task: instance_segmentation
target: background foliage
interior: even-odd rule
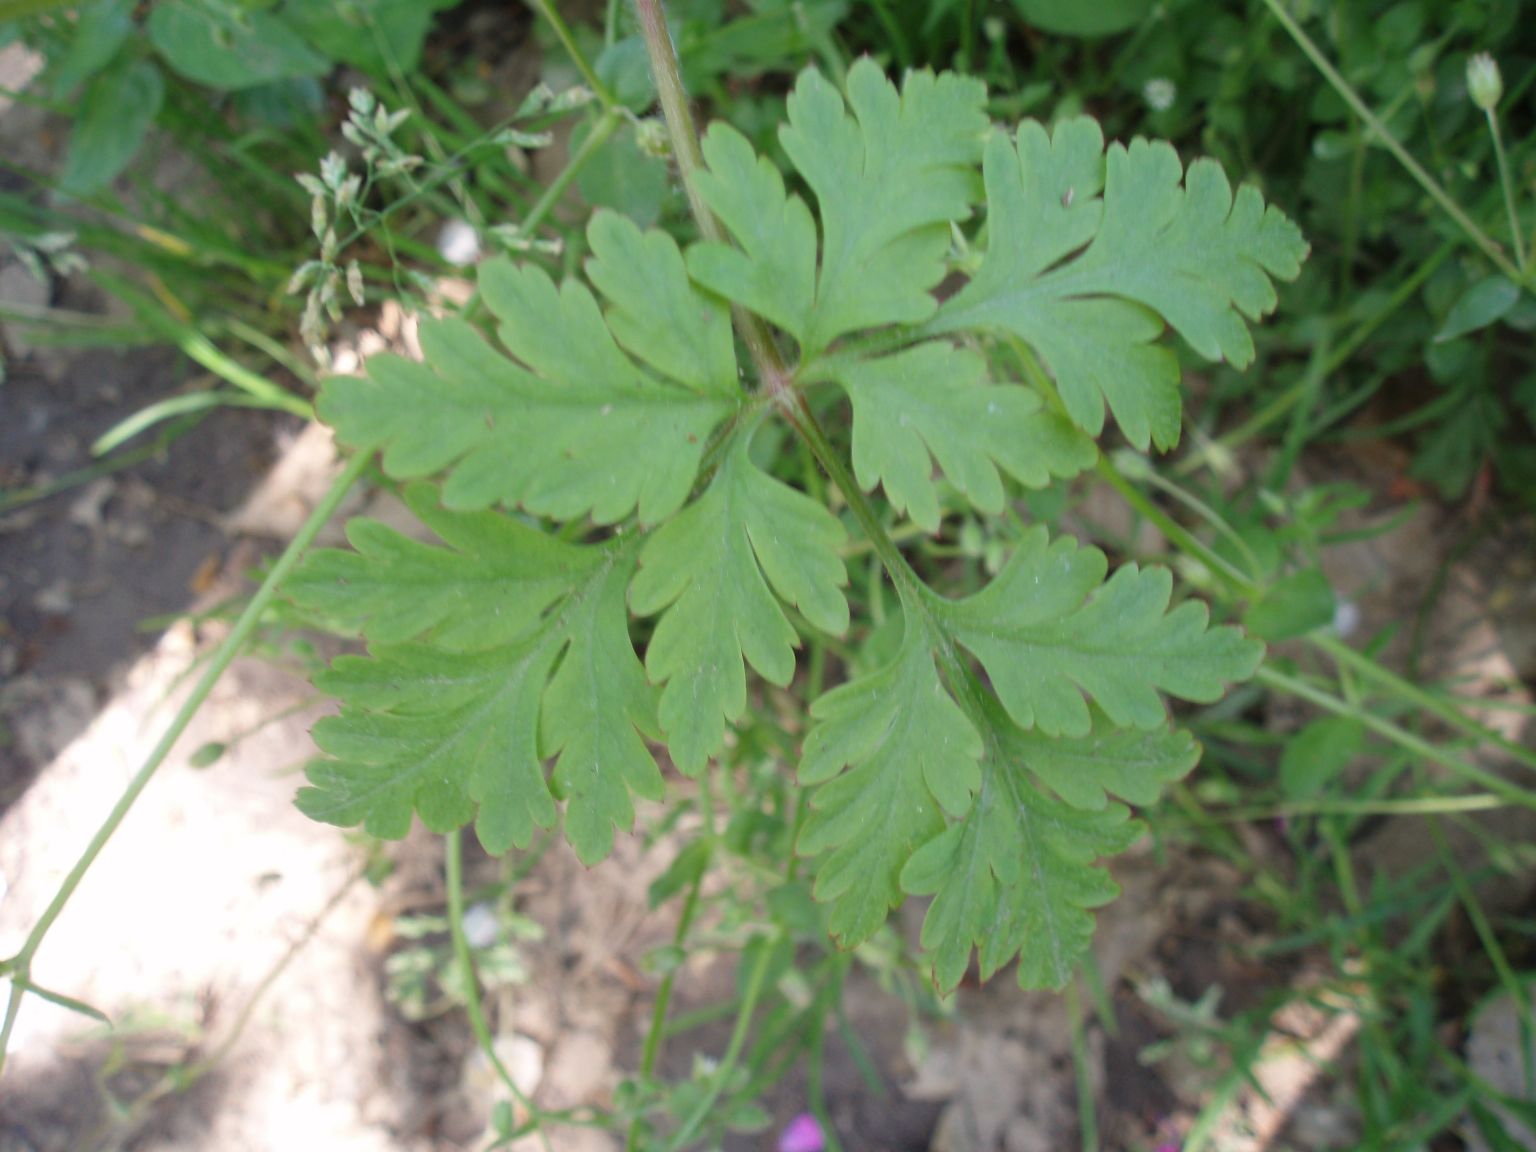
[[[1497,734],[1450,685],[1427,684],[1395,655],[1409,621],[1350,637],[1324,562],[1372,496],[1361,484],[1312,481],[1308,462],[1381,448],[1397,492],[1464,512],[1468,535],[1530,510],[1536,487],[1536,306],[1528,257],[1536,246],[1536,32],[1517,0],[1127,0],[1090,6],[1042,0],[679,0],[667,6],[684,85],[708,112],[697,191],[724,231],[701,237],[680,183],[641,26],[624,3],[569,21],[549,2],[498,20],[542,45],[541,87],[499,92],[494,50],[465,53],[451,34],[475,4],[96,0],[77,7],[0,1],[0,35],[41,51],[47,68],[24,94],[70,122],[56,166],[0,190],[0,240],[41,276],[87,275],[134,313],[131,329],[21,316],[45,340],[171,342],[219,382],[174,394],[101,440],[104,464],[149,428],[190,434],[201,412],[236,404],[318,416],[381,466],[439,544],[355,520],[349,550],[315,552],[272,603],[270,580],[231,647],[307,625],[368,638],[369,655],[343,657],[318,681],[348,705],[316,732],[324,753],[298,803],[314,817],[398,837],[415,816],[445,832],[473,819],[486,849],[528,848],[557,814],[582,861],[595,862],[641,818],[641,835],[696,828],[653,897],[681,908],[675,955],[658,962],[663,1018],[678,957],[705,947],[738,954],[737,1044],[682,1083],[656,1076],[658,1036],[603,1121],[639,1147],[683,1147],[762,1122],[753,1101],[790,1058],[818,1059],[827,1010],[857,967],[925,1013],[977,963],[989,975],[1022,947],[1024,982],[1064,985],[1113,883],[1090,863],[1136,837],[1122,800],[1140,806],[1158,846],[1230,858],[1285,934],[1277,952],[1324,957],[1332,1009],[1365,1014],[1358,1060],[1331,1070],[1356,1101],[1364,1147],[1414,1147],[1474,1130],[1497,1148],[1514,1107],[1436,1036],[1496,989],[1524,994],[1529,918],[1483,909],[1477,879],[1530,872],[1526,846],[1487,835],[1473,877],[1443,847],[1470,802],[1529,809],[1530,749]],[[485,256],[463,314],[423,324],[424,363],[375,357],[365,377],[316,379],[335,327],[386,298],[436,309],[436,279]],[[1313,994],[1278,984],[1270,1001],[1229,1017],[1149,991],[1180,1041],[1206,1054],[1213,1102],[1248,1074],[1277,1002]],[[1350,850],[1374,821],[1427,820],[1429,853],[1415,892],[1355,876]],[[1133,531],[1077,545],[1065,535],[1091,483],[1107,484],[1168,546],[1145,557]],[[455,948],[415,956],[401,986],[454,988],[486,1040],[460,906],[449,917]],[[730,302],[771,324],[791,363],[757,362],[731,334]],[[929,898],[918,951],[885,921],[904,894]],[[775,392],[788,381],[829,439],[801,443]],[[1444,981],[1428,975],[1463,920],[1478,956]],[[1467,66],[1476,52],[1498,61],[1502,91],[1474,100]],[[187,165],[207,195],[183,197],[157,177],[166,165]],[[944,80],[908,79],[901,123],[883,78],[928,67]],[[1278,852],[1257,854],[1232,824],[1268,827]],[[33,986],[27,952],[6,963],[16,997]],[[1169,727],[1153,687],[1189,701]],[[448,244],[445,223],[474,238],[469,260]],[[1103,646],[1136,654],[1132,671],[1101,660]],[[499,1116],[502,1138],[545,1118]],[[1303,717],[1289,736],[1270,722],[1285,707]],[[995,769],[1027,762],[1033,784]],[[846,492],[826,459],[849,460]]]

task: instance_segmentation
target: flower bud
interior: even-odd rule
[[[1485,111],[1492,111],[1499,102],[1503,93],[1502,77],[1497,62],[1488,53],[1479,53],[1469,59],[1467,67],[1467,87],[1470,98],[1477,107]]]

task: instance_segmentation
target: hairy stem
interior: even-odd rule
[[[52,927],[99,856],[211,692],[251,636],[277,590],[370,463],[370,454],[361,452],[353,456],[268,573],[227,636],[214,653],[198,683],[74,865],[16,955],[0,966],[10,977],[11,989],[3,1023],[0,1027],[0,1072],[4,1068],[6,1049],[23,997],[30,987],[32,960]]]
[[[724,233],[719,223],[696,189],[694,175],[705,166],[697,131],[682,80],[675,48],[667,25],[661,0],[634,0],[660,102],[692,215],[705,239],[723,243]]]
[[[634,0],[671,144],[692,214],[702,236],[710,242],[725,242],[725,232],[697,189],[695,175],[705,167],[697,130],[690,108],[661,0]],[[732,306],[733,323],[746,346],[757,370],[763,391],[783,403],[789,398],[784,394],[791,392],[784,364],[765,321],[737,304]]]

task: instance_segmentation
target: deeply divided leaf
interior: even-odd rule
[[[805,206],[786,194],[776,172],[751,159],[745,140],[731,129],[715,126],[703,144],[711,172],[698,187],[740,244],[740,251],[705,244],[690,255],[690,269],[703,285],[757,310],[796,337],[808,355],[820,351],[838,337],[858,329],[925,320],[937,306],[930,291],[943,276],[950,225],[967,217],[978,195],[974,169],[987,128],[984,88],[978,81],[949,74],[910,73],[899,92],[872,61],[863,58],[849,70],[847,100],[815,70],[803,74],[788,102],[789,123],[781,131],[782,146],[814,194],[820,214],[822,244],[813,297],[808,283],[814,260],[814,235]]]
[[[783,173],[731,127],[710,127],[694,187],[725,230],[688,246],[608,212],[591,219],[582,274],[558,284],[541,268],[492,259],[479,270],[479,296],[497,322],[500,350],[462,318],[422,321],[423,363],[377,356],[364,377],[327,380],[318,407],[345,444],[380,452],[386,473],[412,482],[405,499],[438,541],[423,543],[367,519],[349,525],[351,549],[314,555],[288,585],[308,613],[368,639],[370,655],[342,657],[321,683],[343,703],[315,732],[322,750],[299,804],[315,818],[399,837],[416,817],[435,830],[473,822],[491,852],[522,844],[560,819],[583,861],[599,859],[634,818],[635,800],[663,795],[653,740],[690,776],[728,749],[730,728],[765,703],[748,676],[789,688],[803,640],[849,632],[844,515],[869,530],[887,512],[933,534],[959,498],[986,516],[1002,515],[1023,488],[1041,488],[1095,466],[1106,407],[1135,446],[1173,447],[1181,427],[1178,360],[1161,336],[1170,327],[1198,356],[1244,366],[1256,357],[1249,326],[1275,307],[1274,281],[1294,277],[1307,249],[1295,227],[1249,187],[1234,193],[1218,166],[1142,140],[1108,146],[1091,119],[991,130],[980,83],[913,72],[898,87],[864,59],[849,69],[845,93],[811,70],[794,84],[780,141],[794,171]],[[1192,601],[1176,603],[1169,571],[1127,563],[1112,574],[1104,554],[1033,526],[983,590],[954,600],[878,542],[902,615],[859,650],[859,633],[818,668],[857,670],[810,704],[797,781],[811,793],[798,841],[833,936],[850,948],[871,937],[907,894],[932,896],[921,936],[936,987],[953,989],[976,956],[984,976],[1015,960],[1025,986],[1061,986],[1090,945],[1094,911],[1117,891],[1101,863],[1139,835],[1128,805],[1148,805],[1195,764],[1199,745],[1171,726],[1165,696],[1205,704],[1255,671],[1263,649]],[[850,507],[820,500],[820,480],[768,459],[767,420],[805,434]],[[732,306],[764,376],[744,381],[732,329]],[[851,425],[810,435],[811,415]],[[825,456],[850,442],[852,469]]]
[[[1253,675],[1264,649],[1229,625],[1210,629],[1206,605],[1191,600],[1169,610],[1173,579],[1167,569],[1125,565],[1104,583],[1107,561],[1097,549],[1080,547],[1069,537],[1050,542],[1043,526],[1031,529],[1001,573],[986,589],[963,601],[938,603],[936,609],[954,638],[979,658],[1003,704],[1020,728],[1038,728],[1050,735],[1084,735],[1091,729],[1087,699],[1093,699],[1114,724],[1154,729],[1167,719],[1159,691],[1199,703],[1218,700],[1226,685]]]
[[[544,611],[590,571],[595,558],[592,551],[562,542],[508,516],[492,512],[458,513],[442,510],[435,487],[415,483],[404,493],[411,512],[448,547],[419,542],[370,518],[356,518],[346,526],[351,551],[329,549],[312,554],[285,585],[290,595],[308,610],[351,633],[365,634],[375,644],[392,644],[420,638],[445,648],[467,650],[492,647],[517,639],[536,625]]]
[[[673,758],[683,771],[695,775],[723,744],[726,723],[740,718],[748,705],[744,660],[769,682],[785,687],[793,676],[798,636],[782,605],[793,605],[811,625],[827,634],[842,634],[850,621],[843,589],[847,577],[838,549],[845,535],[842,526],[823,506],[765,474],[749,457],[750,427],[736,434],[707,490],[697,501],[651,535],[641,555],[641,568],[631,587],[631,605],[639,615],[662,614],[646,654],[646,667],[654,682],[665,684],[659,712]]]
[[[566,831],[582,860],[593,861],[608,853],[614,828],[627,828],[633,819],[632,794],[659,800],[662,778],[642,736],[656,736],[655,697],[630,642],[624,599],[636,549],[628,543],[582,547],[561,543],[495,513],[456,514],[432,507],[427,488],[413,490],[410,503],[452,548],[423,545],[369,520],[350,526],[357,553],[321,552],[310,559],[288,588],[303,607],[360,625],[373,643],[369,658],[343,657],[319,684],[344,702],[341,714],[318,723],[314,738],[330,758],[312,762],[298,804],[312,817],[394,839],[406,834],[414,812],[431,828],[445,832],[474,818],[480,840],[493,853],[528,844],[535,828],[554,824],[556,799],[566,801]]]
[[[936,988],[952,990],[966,971],[973,948],[977,953],[983,980],[1017,957],[1019,983],[1027,988],[1064,986],[1087,950],[1093,932],[1092,910],[1110,901],[1119,891],[1113,880],[1093,863],[1127,849],[1140,832],[1122,805],[1111,805],[1092,812],[1075,809],[1045,794],[1031,782],[1029,752],[1006,717],[989,708],[986,721],[988,750],[982,789],[967,817],[944,830],[915,853],[902,873],[902,885],[913,894],[934,896],[920,934]]]
[[[1172,580],[1166,570],[1126,566],[1106,583],[1104,554],[1063,539],[1052,544],[1043,528],[1031,530],[999,576],[983,592],[956,602],[925,594],[908,598],[907,634],[896,662],[823,696],[811,712],[820,722],[806,740],[800,782],[817,786],[799,850],[808,855],[822,853],[815,894],[830,903],[831,929],[851,945],[869,937],[905,892],[936,896],[922,933],[937,987],[952,990],[977,949],[984,976],[1018,956],[1025,986],[1057,986],[1065,981],[1092,938],[1091,910],[1113,897],[1115,887],[1094,861],[1124,849],[1136,834],[1125,807],[1107,802],[1109,794],[1146,805],[1192,767],[1199,750],[1189,735],[1170,730],[1158,689],[1190,699],[1215,700],[1226,682],[1250,675],[1263,650],[1230,627],[1208,628],[1205,607],[1191,602],[1168,611]],[[976,654],[997,697],[973,674],[955,644]]]
[[[976,763],[982,746],[975,729],[944,689],[922,635],[909,627],[896,660],[873,674],[834,689],[816,702],[811,712],[818,723],[806,741],[798,776],[803,786],[816,786],[810,814],[796,849],[806,856],[829,853],[819,866],[815,888],[816,899],[829,904],[829,926],[834,935],[851,944],[870,938],[902,898],[899,877],[913,850],[942,832],[945,815],[963,817],[981,780]]]
[[[1054,477],[1069,477],[1092,465],[1097,455],[1092,442],[1065,419],[1044,410],[1037,396],[1021,388],[985,384],[985,362],[973,352],[935,341],[878,359],[860,361],[840,367],[837,376],[853,406],[853,461],[857,478],[866,490],[881,484],[894,507],[931,532],[939,527],[940,511],[932,464],[982,512],[1001,513],[1005,494],[999,468],[1027,487],[1044,487]]]
[[[616,523],[635,511],[645,524],[663,520],[686,501],[710,433],[738,404],[739,393],[725,305],[690,286],[674,242],[658,233],[643,239],[633,225],[599,213],[589,230],[597,282],[614,303],[612,332],[591,291],[575,280],[558,288],[541,269],[494,260],[481,269],[480,286],[486,303],[501,322],[500,337],[516,361],[495,352],[466,322],[450,319],[422,322],[420,336],[425,364],[387,355],[371,359],[366,378],[336,377],[326,382],[319,410],[346,444],[382,448],[385,471],[404,480],[447,472],[443,501],[452,508],[478,509],[502,502],[561,519],[590,515],[600,523]],[[687,326],[687,333],[659,342],[650,326],[659,322]],[[639,361],[622,351],[616,334]]]
[[[1136,139],[1128,148],[1112,144],[1106,155],[1098,124],[1080,117],[1059,125],[1052,134],[1034,120],[1020,124],[1016,144],[997,133],[988,143],[984,160],[990,245],[979,273],[942,309],[929,331],[991,330],[1016,335],[1042,354],[1075,421],[1094,436],[1102,427],[1104,402],[1135,446],[1169,448],[1178,441],[1180,414],[1177,362],[1169,350],[1153,344],[1166,321],[1202,357],[1245,367],[1254,357],[1246,322],[1270,313],[1276,301],[1272,278],[1294,279],[1308,249],[1296,227],[1249,186],[1233,193],[1219,165],[1202,159],[1185,171],[1171,145]]]

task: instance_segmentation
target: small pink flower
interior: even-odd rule
[[[778,1143],[778,1152],[824,1152],[825,1140],[820,1124],[812,1114],[803,1113],[796,1116],[786,1127],[781,1134]]]

